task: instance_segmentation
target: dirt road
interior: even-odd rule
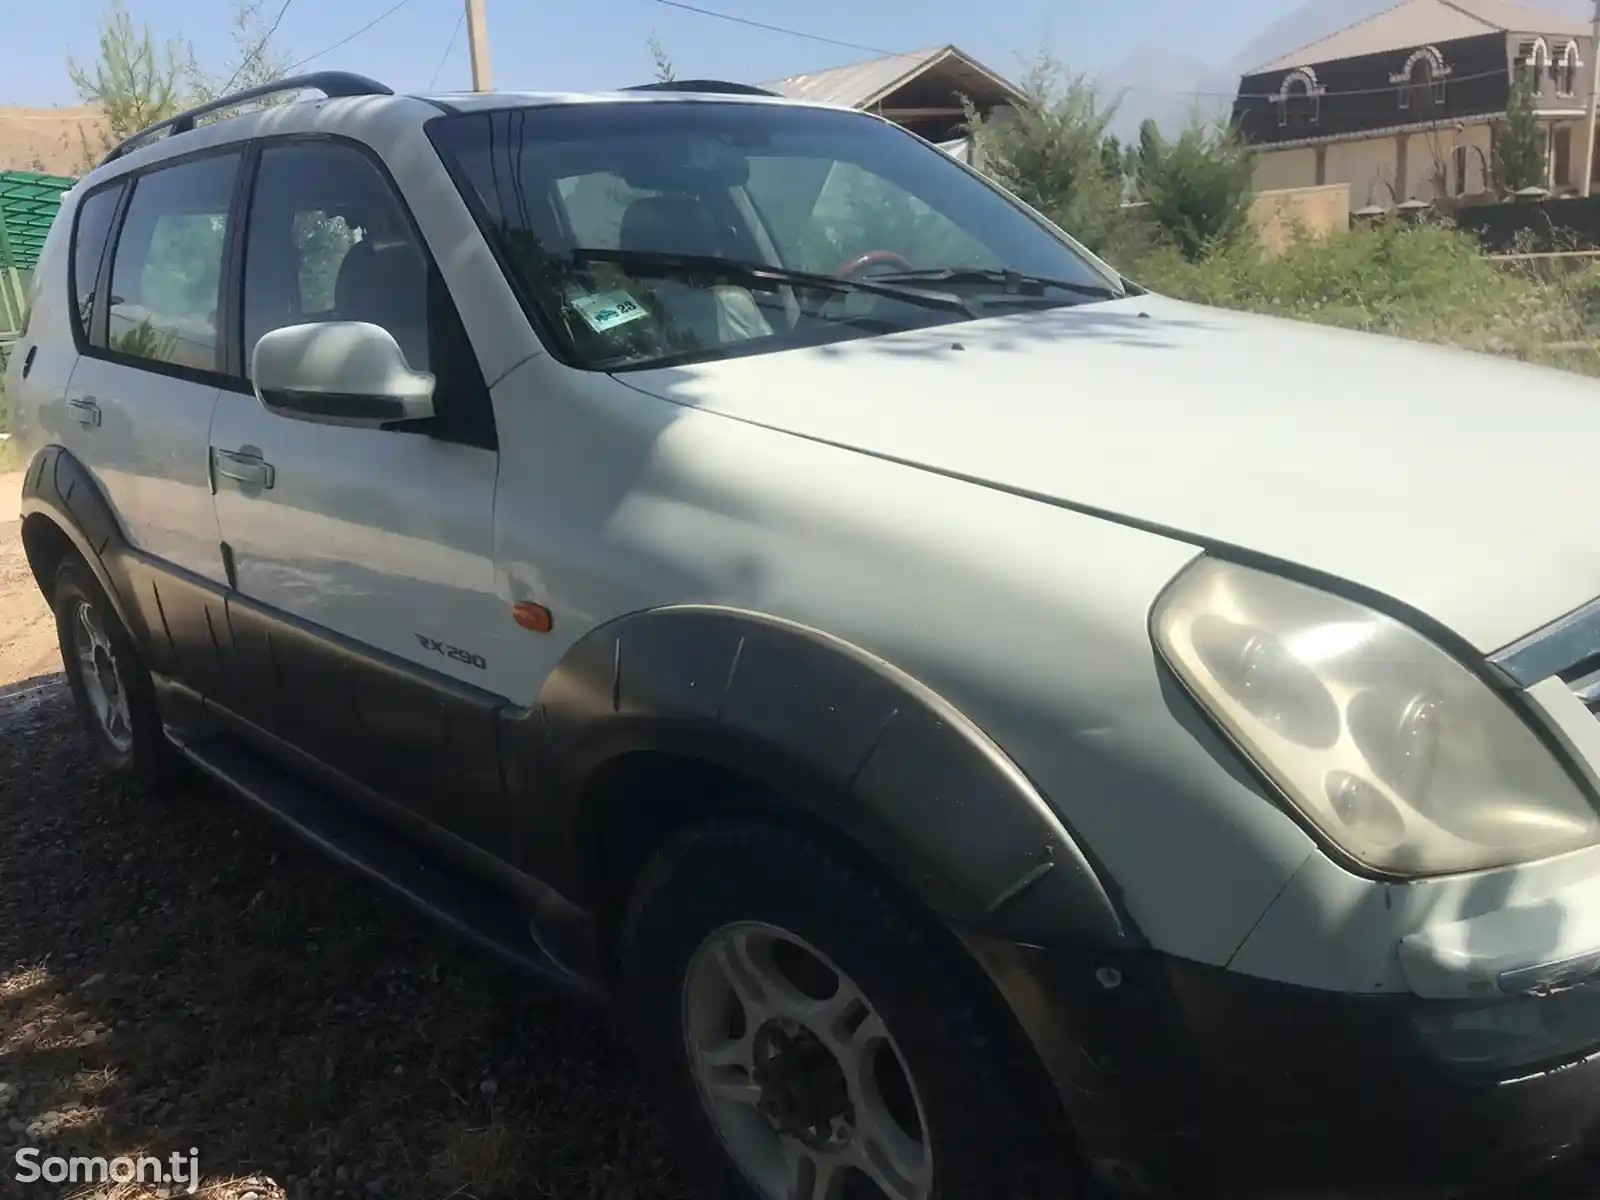
[[[21,484],[21,472],[0,474],[0,688],[59,671],[60,667],[54,620],[35,586],[22,550],[17,505]]]

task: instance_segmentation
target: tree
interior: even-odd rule
[[[983,168],[1014,193],[1094,251],[1104,247],[1121,231],[1120,185],[1106,173],[1102,150],[1108,125],[1116,111],[1115,103],[1103,104],[1093,85],[1082,76],[1069,75],[1052,56],[1042,52],[1023,82],[1024,100],[1012,121],[986,120],[967,104],[967,126]]]
[[[1543,131],[1537,117],[1535,95],[1529,74],[1523,70],[1514,80],[1508,100],[1506,121],[1496,128],[1493,149],[1493,172],[1498,188],[1511,193],[1530,186],[1544,186],[1548,180]]]
[[[87,65],[68,58],[68,74],[81,99],[102,109],[108,117],[107,130],[96,145],[85,138],[83,148],[86,167],[99,159],[115,142],[187,108],[231,91],[266,84],[285,75],[289,56],[274,43],[278,22],[285,9],[280,6],[272,23],[263,21],[264,0],[237,0],[232,37],[235,52],[220,71],[204,69],[189,45],[174,37],[158,43],[147,21],[136,25],[119,0],[111,0],[99,19],[98,57]]]
[[[1191,121],[1175,142],[1140,138],[1153,151],[1141,168],[1141,193],[1155,222],[1191,262],[1201,260],[1213,250],[1231,244],[1248,229],[1253,187],[1253,164],[1250,153],[1232,128],[1195,119]]]
[[[1131,143],[1123,147],[1123,161],[1124,195],[1131,198],[1137,198],[1139,194],[1139,179],[1141,154],[1139,145]]]
[[[1107,135],[1101,145],[1101,154],[1102,166],[1107,176],[1120,184],[1124,177],[1125,165],[1124,149],[1119,138],[1114,135]]]
[[[201,68],[191,50],[188,56],[187,73],[194,102],[204,103],[231,92],[266,85],[286,76],[290,65],[290,56],[286,49],[273,44],[278,25],[288,6],[280,4],[273,20],[266,23],[263,13],[266,0],[239,0],[234,13],[231,35],[234,53],[221,71],[213,74]]]
[[[671,82],[676,78],[674,66],[663,45],[653,30],[648,39],[648,47],[654,64],[655,78],[658,82]]]
[[[1140,124],[1138,152],[1141,175],[1146,169],[1152,169],[1158,164],[1166,145],[1154,118],[1147,118]]]
[[[105,111],[110,133],[100,151],[138,130],[181,111],[187,99],[186,81],[192,57],[186,47],[175,38],[158,45],[147,22],[137,28],[119,0],[112,0],[99,20],[98,58],[87,67],[68,57],[68,75],[81,98]]]

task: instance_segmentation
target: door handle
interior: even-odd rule
[[[243,484],[256,486],[265,490],[273,488],[275,481],[275,468],[257,455],[252,453],[228,451],[213,448],[213,457],[216,474]]]
[[[101,409],[93,397],[70,400],[68,406],[75,420],[85,428],[98,427],[101,423]]]

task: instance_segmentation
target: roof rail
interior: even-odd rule
[[[628,91],[659,91],[716,94],[753,95],[777,97],[778,93],[753,85],[734,82],[704,79],[689,80],[670,80],[630,86],[621,90]]]
[[[198,118],[267,96],[306,89],[318,89],[328,98],[371,95],[393,95],[392,88],[362,75],[339,71],[320,71],[292,77],[232,93],[184,111],[140,130],[119,142],[101,161],[101,166],[136,148],[150,136],[166,129],[171,136],[192,130]]]

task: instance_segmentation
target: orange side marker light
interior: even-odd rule
[[[540,633],[547,633],[552,629],[553,620],[551,611],[544,606],[531,602],[524,601],[513,604],[511,611],[515,621],[519,626]]]

